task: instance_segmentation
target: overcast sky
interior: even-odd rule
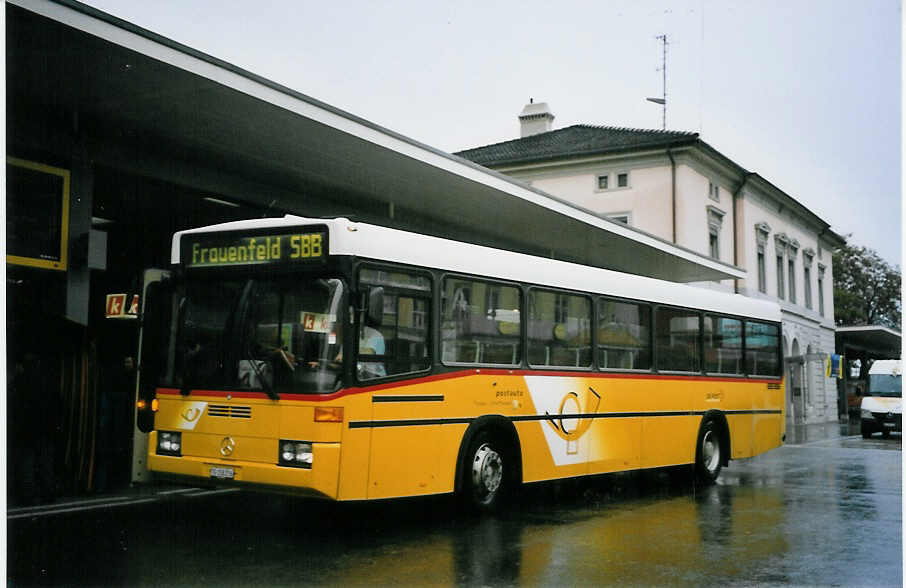
[[[368,2],[280,1],[88,0],[88,4],[427,144],[451,152],[519,137],[517,115],[529,99],[548,102],[556,117],[555,129],[579,123],[660,129],[661,109],[644,98],[661,95],[661,48],[656,36],[667,34],[667,129],[701,132],[701,138],[745,168],[759,173],[815,212],[852,243],[874,248],[889,262],[901,264],[901,4],[893,0],[676,1],[498,2]]]

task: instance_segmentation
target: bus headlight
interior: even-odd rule
[[[292,440],[280,440],[278,446],[278,465],[291,467],[308,468],[312,468],[313,456],[312,443]]]
[[[864,409],[860,409],[860,414],[861,418],[865,419],[869,419],[873,418],[872,412],[869,410]]]
[[[181,456],[181,432],[158,431],[156,452],[158,455]]]

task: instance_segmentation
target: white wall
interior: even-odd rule
[[[777,283],[775,234],[782,233],[800,243],[795,258],[796,303],[789,302],[788,256],[784,257],[785,299],[779,301],[783,314],[783,331],[791,349],[795,341],[803,355],[810,346],[815,353],[802,370],[805,397],[807,401],[803,422],[828,422],[837,420],[837,399],[836,380],[824,376],[824,362],[819,356],[835,353],[833,314],[831,252],[823,247],[820,259],[818,232],[786,208],[781,209],[765,195],[755,190],[745,190],[737,205],[741,207],[742,239],[746,253],[744,267],[749,277],[740,283],[740,292],[749,296],[776,300]],[[757,246],[756,224],[766,222],[771,228],[765,244],[766,293],[758,292]],[[803,252],[810,248],[815,252],[811,266],[812,308],[808,310],[805,305],[804,262]],[[825,313],[823,317],[819,314],[818,293],[818,263],[826,265],[824,284]]]
[[[512,173],[515,177],[531,182],[533,186],[600,215],[631,212],[631,225],[668,241],[672,240],[672,223],[670,215],[671,181],[669,166],[634,167],[616,164],[604,164],[596,166],[583,166],[583,169],[570,172],[559,171],[554,175]],[[616,188],[616,173],[629,172],[629,188]],[[609,173],[611,189],[598,190],[597,175]]]
[[[834,352],[832,251],[824,244],[819,244],[818,227],[809,224],[789,207],[780,205],[777,196],[757,186],[745,185],[734,215],[732,179],[728,172],[688,153],[676,159],[676,243],[703,255],[709,255],[709,206],[723,213],[719,236],[719,260],[730,264],[737,263],[747,271],[747,279],[738,281],[739,292],[752,297],[776,300],[777,284],[775,234],[782,233],[799,244],[795,259],[796,304],[789,303],[788,256],[784,258],[785,296],[781,302],[784,333],[790,346],[796,342],[803,355],[810,346],[814,352],[802,373],[809,400],[804,416],[806,422],[836,421],[836,382],[825,377],[820,356]],[[673,207],[671,165],[666,157],[623,156],[619,159],[601,162],[583,161],[572,164],[551,166],[539,165],[516,171],[502,170],[562,199],[601,215],[630,212],[631,225],[668,241],[673,241]],[[758,292],[757,244],[755,225],[765,221],[771,228],[765,247],[766,293]],[[812,309],[805,308],[803,252],[810,248],[815,252],[811,268]],[[824,264],[824,316],[820,316],[818,286],[819,264]],[[696,283],[710,289],[733,290],[734,281]],[[610,173],[610,189],[599,191],[597,179],[601,173]],[[629,187],[616,188],[618,172],[629,172]],[[740,250],[734,258],[735,225],[738,221],[740,228]],[[709,185],[713,181],[719,188],[718,201],[709,198]]]

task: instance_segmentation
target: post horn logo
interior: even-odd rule
[[[232,455],[234,451],[236,445],[235,440],[231,437],[225,437],[220,444],[220,452],[224,457],[228,457]]]
[[[558,414],[554,416],[546,412],[548,425],[552,427],[555,433],[567,443],[567,454],[577,453],[578,449],[577,441],[589,430],[593,421],[592,415],[596,414],[602,397],[590,386],[585,393],[584,406],[580,402],[579,395],[575,392],[569,392],[565,394],[561,401]]]
[[[180,414],[187,422],[192,422],[198,419],[202,411],[198,408],[194,406],[189,406]]]

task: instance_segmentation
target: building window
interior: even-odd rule
[[[767,293],[766,278],[766,247],[768,236],[771,230],[770,226],[764,222],[760,222],[755,225],[756,233],[758,284],[758,290],[763,293]]]
[[[806,308],[811,309],[812,307],[811,277],[811,268],[808,266],[804,266],[804,301]]]
[[[713,182],[709,182],[709,190],[708,192],[709,198],[715,201],[719,201],[719,186]]]
[[[791,258],[788,262],[788,270],[789,292],[789,301],[792,303],[796,303],[796,290],[795,267],[795,259]]]
[[[494,313],[500,306],[500,286],[492,285],[486,286],[485,297],[486,298],[485,307],[489,313]]]
[[[795,239],[791,239],[788,243],[787,253],[788,255],[788,285],[789,301],[795,304],[797,301],[797,295],[795,266],[795,262],[799,247],[799,242]]]
[[[784,259],[782,254],[778,254],[776,258],[776,266],[777,288],[777,297],[782,300],[785,298],[784,273]]]
[[[786,298],[786,294],[785,275],[786,269],[784,261],[788,252],[793,253],[789,250],[790,238],[784,233],[777,233],[774,235],[776,258],[776,269],[777,291],[777,297],[782,300]]]
[[[556,323],[565,323],[569,314],[569,307],[570,297],[562,294],[556,294],[554,298],[554,319]]]
[[[819,265],[818,274],[817,287],[818,291],[818,295],[819,315],[823,317],[825,315],[824,294],[824,282],[825,268]]]
[[[622,171],[624,172],[609,173],[611,172],[601,173],[596,175],[596,191],[604,191],[630,187],[629,180],[629,171]],[[612,174],[615,178],[612,182],[611,178]]]
[[[709,255],[715,259],[719,259],[719,236],[715,230],[709,230]]]
[[[725,212],[713,206],[707,206],[707,215],[709,238],[708,254],[715,259],[720,259],[720,254],[719,237]]]
[[[759,246],[757,254],[757,265],[758,287],[758,292],[766,293],[766,283],[765,252],[763,246]]]
[[[806,309],[813,309],[812,298],[811,269],[815,253],[813,249],[810,248],[803,251],[803,267],[804,289],[804,302]]]

